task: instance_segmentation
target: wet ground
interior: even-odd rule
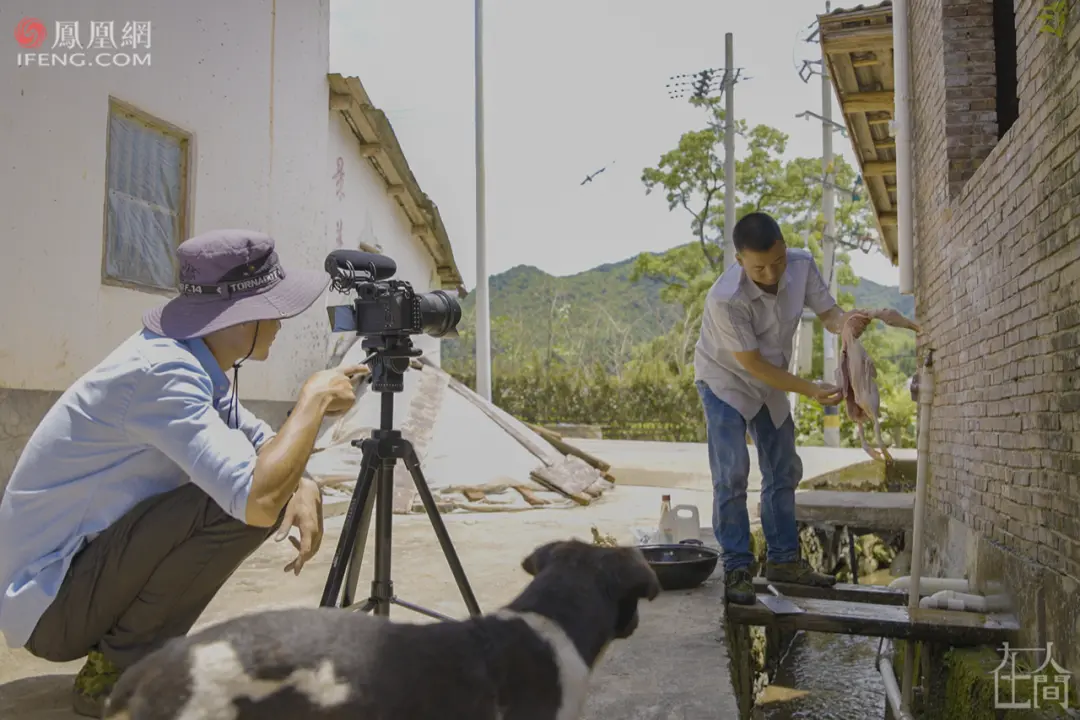
[[[754,715],[755,720],[880,720],[885,717],[886,698],[883,684],[875,663],[880,639],[866,637],[817,633],[800,633],[794,640],[773,681],[759,699]],[[873,574],[862,580],[861,584],[888,584],[892,579],[887,571]]]

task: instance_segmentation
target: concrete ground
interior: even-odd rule
[[[483,611],[493,610],[513,598],[529,580],[519,563],[535,547],[547,541],[572,537],[591,539],[591,525],[627,544],[634,543],[633,529],[655,527],[662,493],[671,494],[673,504],[696,504],[703,526],[711,524],[711,489],[704,446],[687,444],[573,441],[611,463],[620,484],[590,507],[487,514],[451,514],[443,517]],[[641,627],[635,635],[611,648],[594,680],[587,717],[626,720],[702,720],[737,716],[721,623],[722,603],[716,579],[694,591],[665,594],[641,607]],[[317,606],[343,520],[342,516],[327,518],[322,549],[297,578],[282,571],[294,554],[291,544],[268,542],[241,566],[201,617],[198,628],[242,613],[285,606]],[[398,597],[455,617],[464,617],[465,609],[426,516],[395,516],[394,530],[393,577]],[[72,720],[68,691],[81,662],[51,665],[24,652],[0,647],[0,717],[24,720]],[[817,463],[815,448],[803,453],[807,477],[863,459],[858,453]],[[370,584],[372,547],[370,542],[358,592],[363,597]],[[424,618],[395,607],[392,619],[420,623]],[[747,506],[754,510],[758,499],[753,491]],[[761,487],[756,467],[752,490]]]

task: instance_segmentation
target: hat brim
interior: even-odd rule
[[[222,329],[247,322],[285,319],[301,314],[313,305],[325,291],[329,284],[329,278],[324,272],[310,271],[291,271],[273,286],[255,293],[229,298],[182,295],[144,314],[143,323],[146,328],[159,335],[179,340],[201,337]]]

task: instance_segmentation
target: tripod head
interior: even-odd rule
[[[411,358],[422,356],[423,351],[414,346],[410,337],[400,335],[368,336],[362,339],[361,347],[370,353],[362,362],[370,367],[372,390],[381,393],[401,393],[404,388],[404,374],[410,367]]]

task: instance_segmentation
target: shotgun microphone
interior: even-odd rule
[[[324,269],[331,277],[346,276],[357,273],[367,273],[373,281],[388,279],[394,276],[397,269],[396,262],[391,258],[385,255],[348,249],[341,249],[330,252],[326,259]]]

